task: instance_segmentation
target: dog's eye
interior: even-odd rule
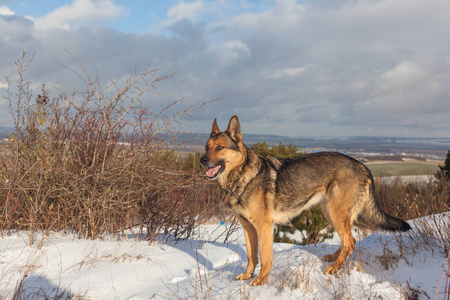
[[[208,151],[209,150],[209,146],[207,144],[205,147],[205,151]]]
[[[216,146],[218,147],[215,149],[220,150],[224,149],[224,147],[219,145],[220,146]]]

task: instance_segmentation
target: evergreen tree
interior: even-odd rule
[[[450,150],[448,150],[448,151],[444,165],[445,166],[439,166],[440,170],[440,172],[445,178],[450,179]]]
[[[255,144],[251,145],[251,147],[255,152],[257,154],[263,156],[267,156],[271,155],[271,150],[270,150],[268,145],[266,141],[262,142],[264,143],[259,142]]]
[[[436,181],[436,187],[440,198],[445,200],[446,204],[450,206],[450,150],[448,150],[448,151],[445,162],[444,161],[444,166],[439,166],[439,170],[435,176],[437,180]]]
[[[280,158],[287,158],[296,156],[300,154],[301,154],[305,153],[299,149],[296,145],[292,145],[292,143],[288,146],[284,145],[281,141],[278,145],[275,145],[271,148],[270,149],[266,141],[262,142],[264,143],[259,142],[255,144],[251,145],[251,147],[255,152],[257,154],[266,157],[268,156]]]

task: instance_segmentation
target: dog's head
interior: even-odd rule
[[[226,131],[222,132],[219,130],[216,119],[214,120],[210,137],[205,146],[205,154],[200,158],[201,165],[208,168],[206,174],[208,179],[212,180],[216,179],[220,176],[224,176],[226,178],[229,172],[241,164],[245,157],[244,153],[245,147],[241,140],[242,136],[239,121],[237,116],[233,116],[230,120]]]

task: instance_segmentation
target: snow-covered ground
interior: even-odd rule
[[[445,292],[450,280],[444,273],[449,268],[449,260],[445,253],[432,246],[417,248],[416,234],[390,234],[378,232],[359,240],[355,251],[338,275],[326,275],[322,273],[327,264],[321,260],[322,255],[338,250],[339,238],[334,238],[323,244],[304,246],[278,243],[274,245],[274,264],[268,284],[250,288],[249,281],[233,281],[234,277],[246,268],[245,242],[241,228],[234,233],[230,243],[222,243],[223,235],[213,242],[227,227],[214,224],[199,227],[198,238],[170,244],[149,243],[136,239],[132,235],[128,237],[91,240],[82,240],[57,233],[49,236],[37,235],[35,244],[27,246],[28,236],[24,231],[0,238],[0,298],[12,298],[15,292],[19,299],[50,299],[54,298],[101,299],[313,299],[403,299],[417,295],[421,299],[449,299]],[[450,219],[450,213],[441,216]],[[418,226],[418,221],[410,224]]]
[[[407,175],[403,176],[387,176],[379,177],[383,184],[390,184],[394,182],[398,181],[403,184],[417,184],[415,185],[426,184],[435,181],[436,179],[435,175]]]

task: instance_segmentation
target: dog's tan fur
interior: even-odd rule
[[[352,225],[395,231],[405,231],[411,228],[406,222],[389,215],[382,211],[375,200],[373,179],[369,170],[361,163],[350,157],[338,153],[328,152],[309,154],[289,159],[268,158],[259,156],[243,144],[239,120],[236,115],[230,119],[226,132],[221,132],[214,119],[211,135],[205,147],[205,153],[201,159],[202,165],[208,167],[207,176],[211,179],[217,180],[219,186],[232,195],[228,204],[242,224],[245,234],[248,263],[246,271],[237,276],[235,280],[245,280],[251,278],[258,263],[258,242],[260,251],[261,269],[259,274],[250,285],[259,285],[267,282],[272,265],[273,225],[286,223],[306,209],[319,204],[327,220],[336,230],[341,240],[341,248],[334,253],[324,256],[323,260],[333,263],[325,268],[324,273],[329,274],[337,272],[355,249],[355,240],[351,233]]]

